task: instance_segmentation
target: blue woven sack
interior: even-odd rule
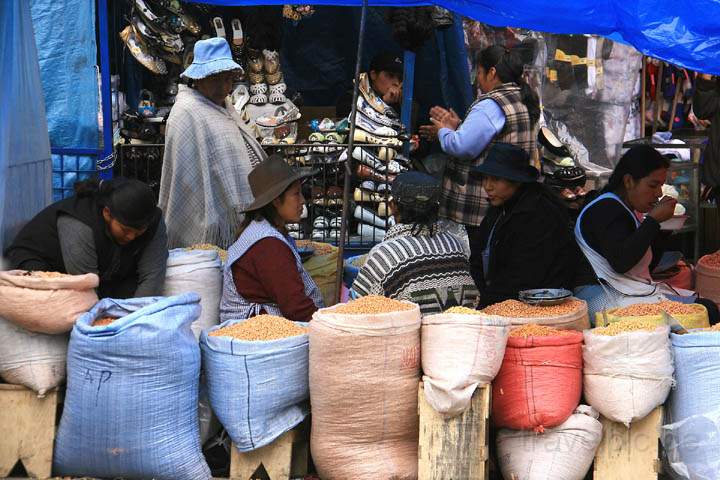
[[[120,477],[138,479],[196,480],[211,479],[210,471],[201,451],[198,421],[198,395],[200,364],[200,351],[190,326],[200,314],[199,296],[193,292],[179,296],[138,298],[125,300],[103,299],[77,321],[71,334],[67,362],[67,390],[64,409],[55,445],[54,468],[56,473],[65,476]],[[91,326],[95,319],[109,316],[119,318],[107,326]]]
[[[308,413],[309,384],[308,377],[308,363],[309,351],[307,334],[268,341],[245,341],[223,336],[209,336],[210,332],[245,320],[230,320],[202,332],[200,341],[204,370],[212,409],[229,434],[239,451],[244,452],[251,451],[268,444],[303,421]],[[296,322],[306,327],[306,323]]]

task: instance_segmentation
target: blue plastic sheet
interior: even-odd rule
[[[517,27],[555,33],[597,34],[622,39],[647,55],[665,60],[676,65],[707,73],[720,74],[720,29],[717,22],[720,17],[720,2],[716,0],[698,0],[675,2],[666,0],[439,0],[432,2],[405,0],[370,0],[369,6],[415,6],[436,4],[460,14],[491,25]],[[284,0],[200,0],[204,3],[225,6],[238,5],[284,4]],[[361,6],[362,0],[314,0],[313,5]]]
[[[190,327],[200,314],[200,298],[195,292],[173,297],[152,297],[123,300],[103,299],[77,320],[71,334],[67,362],[67,393],[54,451],[54,469],[59,475],[166,480],[210,480],[211,473],[201,452],[198,419],[198,400],[200,365],[200,350]],[[116,321],[106,326],[92,327],[93,320],[106,316],[117,317]]]
[[[95,29],[95,2],[86,0],[31,0],[32,17],[39,60],[51,146],[55,148],[97,148],[99,144],[97,53]]]
[[[0,161],[0,252],[10,243],[23,224],[50,202],[50,176],[51,172],[50,151],[43,98],[40,92],[40,75],[29,5],[25,0],[2,0],[0,4]]]

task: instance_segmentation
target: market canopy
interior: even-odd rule
[[[434,4],[441,6],[467,17],[495,26],[520,27],[544,32],[574,34],[596,34],[618,39],[630,44],[646,55],[664,60],[673,64],[702,72],[720,74],[720,0],[698,0],[675,2],[667,0],[438,0],[431,2],[404,0],[369,0],[369,6],[420,6]],[[224,6],[283,4],[282,0],[201,0],[197,2]],[[318,5],[361,6],[362,0],[316,0],[310,3]]]

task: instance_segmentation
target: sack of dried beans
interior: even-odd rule
[[[701,257],[696,266],[696,291],[702,297],[710,299],[720,306],[720,251]]]
[[[70,275],[54,272],[29,272],[20,270],[0,271],[0,316],[31,332],[51,334],[65,333],[71,330],[76,319],[91,308],[98,300],[95,290],[99,284],[99,278],[96,274]]]
[[[66,399],[54,449],[53,470],[62,476],[86,476],[104,478],[153,478],[161,480],[210,480],[211,473],[201,451],[198,420],[198,398],[200,367],[200,350],[189,326],[201,313],[198,294],[187,294],[176,297],[151,297],[122,300],[103,299],[77,321],[72,331],[68,351]]]
[[[200,343],[207,388],[211,406],[216,415],[229,434],[239,451],[244,452],[251,451],[269,444],[284,433],[299,424],[308,415],[308,343],[307,324],[269,315],[261,315],[245,320],[231,320],[202,332]]]
[[[664,313],[673,317],[687,329],[704,328],[709,327],[709,319],[707,310],[704,305],[698,304],[687,304],[675,301],[667,300],[658,302],[652,303],[640,303],[628,305],[620,308],[609,309],[603,312],[596,313],[596,325],[601,326],[618,321],[627,320],[638,320],[650,322],[660,325],[666,324]]]
[[[501,369],[493,382],[492,417],[495,426],[517,430],[534,430],[541,433],[546,428],[557,426],[566,420],[573,412],[579,403],[582,391],[582,348],[583,334],[577,331],[559,330],[546,326],[529,324],[518,328],[510,332]]]
[[[546,325],[557,329],[582,331],[590,327],[587,303],[583,300],[570,298],[559,304],[549,306],[531,305],[515,300],[507,300],[484,308],[481,312],[487,315],[499,316],[508,319],[513,326],[531,324]]]
[[[416,479],[418,474],[418,439],[417,390],[420,377],[420,308],[415,304],[374,296],[368,296],[341,305],[319,310],[310,323],[310,391],[312,410],[311,449],[314,463],[322,479],[368,479],[391,478],[402,480]]]
[[[326,306],[330,306],[336,304],[336,295],[337,287],[336,283],[337,275],[337,264],[338,248],[330,244],[310,241],[300,240],[296,245],[313,248],[314,252],[313,256],[302,264],[305,269],[319,288]]]
[[[509,331],[509,320],[489,317],[482,314],[478,311],[462,307],[454,307],[441,314],[427,316],[423,318],[421,335],[422,361],[424,393],[429,405],[446,418],[451,418],[464,412],[469,406],[473,393],[478,386],[492,382],[501,366]]]
[[[583,352],[584,370],[584,394],[586,401],[608,419],[628,425],[632,422],[643,419],[654,409],[665,402],[673,382],[673,360],[669,335],[669,327],[642,320],[617,321],[606,327],[601,327],[585,331]]]

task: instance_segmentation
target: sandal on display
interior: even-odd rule
[[[260,84],[265,84],[265,76],[263,73],[248,72],[247,77],[251,85]]]
[[[324,118],[319,124],[318,128],[320,132],[334,132],[335,130],[335,124],[332,120],[328,118]]]
[[[335,132],[331,132],[327,134],[326,133],[325,137],[328,142],[338,144],[344,144],[347,137],[345,135]]]
[[[268,99],[266,95],[264,94],[259,94],[255,95],[252,95],[250,99],[250,103],[254,105],[263,105],[267,103]]]
[[[152,72],[159,75],[163,75],[167,74],[167,67],[165,63],[162,59],[150,54],[144,46],[139,40],[137,35],[132,25],[128,25],[119,35],[128,48],[131,54],[145,67]]]
[[[242,28],[240,20],[236,18],[231,20],[231,26],[233,34],[232,38],[231,49],[234,55],[238,58],[242,58],[243,49],[244,45],[244,37]]]
[[[399,139],[391,137],[382,137],[374,135],[368,132],[362,130],[356,129],[354,133],[354,141],[362,143],[365,143],[383,146],[401,148],[403,144]]]
[[[212,23],[215,34],[216,37],[220,37],[221,38],[226,39],[226,33],[224,25],[222,18],[218,16],[212,19]]]
[[[269,103],[277,105],[284,104],[287,100],[287,99],[283,93],[274,93],[271,91],[268,97]]]
[[[252,95],[265,94],[268,92],[268,88],[267,84],[263,83],[259,83],[255,84],[250,85],[250,92]]]
[[[247,87],[242,84],[236,87],[233,91],[230,98],[233,105],[238,112],[242,112],[245,107],[248,103],[250,99],[250,94]]]
[[[283,77],[282,72],[278,71],[274,73],[265,73],[265,77],[267,81],[268,84],[273,85],[280,83],[283,81]]]
[[[262,52],[264,59],[264,69],[267,74],[273,74],[277,73],[280,69],[280,57],[278,51],[264,50]]]

